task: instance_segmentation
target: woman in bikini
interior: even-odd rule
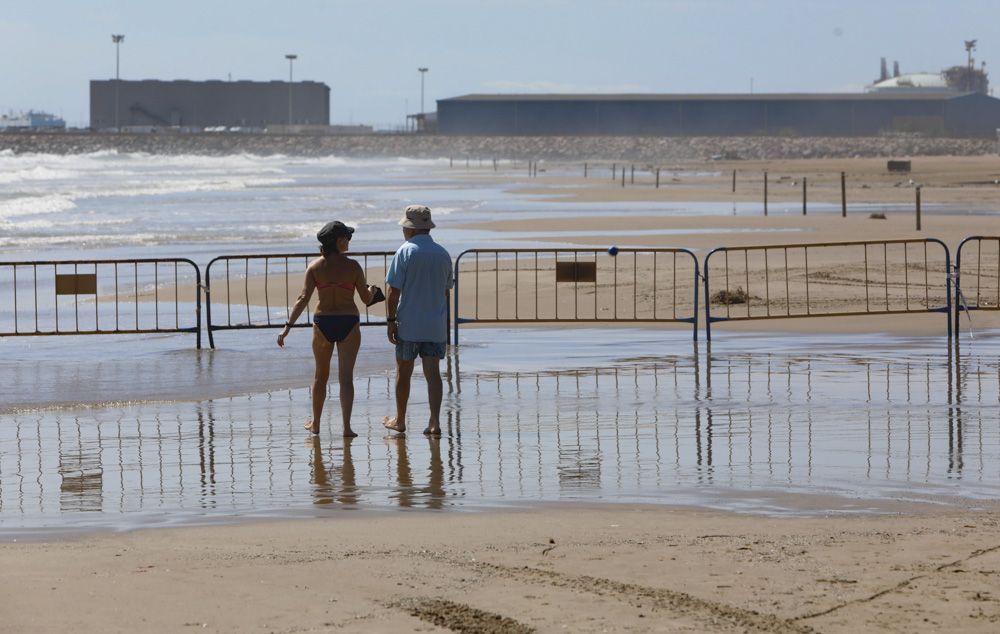
[[[276,341],[281,348],[290,331],[290,324],[294,324],[307,306],[315,289],[319,294],[319,302],[314,314],[313,340],[312,345],[316,366],[312,392],[312,419],[305,424],[305,428],[315,434],[319,433],[321,416],[324,405],[332,355],[335,345],[338,353],[338,373],[344,437],[357,437],[350,424],[354,398],[353,373],[361,341],[359,311],[354,299],[355,291],[366,305],[371,304],[376,295],[376,287],[367,285],[364,270],[357,261],[345,257],[354,229],[338,221],[326,224],[317,234],[322,256],[310,263],[306,272],[303,288],[295,303],[288,321]]]

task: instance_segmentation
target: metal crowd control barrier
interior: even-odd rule
[[[1000,236],[971,236],[964,239],[957,248],[954,274],[955,286],[955,300],[954,333],[958,336],[962,311],[985,310],[1000,310]],[[972,242],[976,244],[976,251],[963,261],[963,255],[967,246],[971,249]]]
[[[304,275],[310,261],[320,256],[314,253],[279,254],[225,255],[212,259],[206,268],[206,325],[210,347],[215,348],[213,332],[221,330],[256,329],[284,326],[290,317],[291,308],[301,291]],[[364,269],[369,282],[382,279],[394,252],[351,252],[348,257],[359,262]],[[384,314],[372,315],[367,307],[360,306],[362,326],[373,325],[385,325]],[[312,327],[310,311],[308,307],[292,327]],[[225,302],[224,324],[213,321],[220,316],[213,314],[213,302],[216,306]],[[375,310],[382,314],[384,304],[377,304]],[[221,272],[213,279],[213,271],[220,268]]]
[[[690,250],[671,248],[623,248],[611,250],[593,249],[473,249],[460,253],[455,263],[454,342],[458,343],[460,323],[611,322],[679,322],[692,324],[693,339],[697,340],[698,290],[698,260]]]
[[[949,337],[951,333],[951,291],[950,254],[946,245],[938,239],[845,242],[716,248],[705,256],[704,268],[706,339],[711,340],[711,323],[722,321],[938,312],[946,314]],[[715,287],[711,278],[711,261],[720,257],[724,258],[720,281]],[[941,250],[941,258],[932,259],[927,251],[932,246]],[[724,306],[724,316],[711,314],[713,305]]]
[[[83,260],[0,262],[0,336],[79,335],[97,334],[196,333],[197,347],[201,348],[201,279],[199,267],[190,259],[159,259]]]

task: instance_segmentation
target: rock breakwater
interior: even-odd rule
[[[124,153],[219,155],[237,154],[307,156],[384,157],[545,160],[616,160],[640,162],[693,161],[715,158],[742,159],[849,158],[916,156],[976,156],[997,153],[997,142],[989,139],[928,138],[915,136],[820,138],[779,137],[501,137],[383,134],[344,136],[219,133],[211,134],[123,134],[65,133],[0,133],[0,152],[72,154],[113,150]]]

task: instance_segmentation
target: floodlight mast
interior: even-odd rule
[[[291,126],[293,122],[293,107],[292,96],[293,74],[293,62],[298,58],[297,54],[286,54],[285,57],[289,62],[289,85],[288,108],[288,125]]]
[[[977,40],[973,39],[971,40],[965,40],[964,42],[967,53],[967,61],[968,67],[966,77],[966,90],[971,91],[973,88],[974,77],[973,79],[974,65],[973,52],[976,48]]]
[[[117,132],[120,132],[119,113],[119,95],[120,73],[120,45],[124,40],[124,34],[112,34],[111,36],[116,49],[116,64],[115,87],[114,122],[114,126]]]
[[[419,67],[417,72],[420,72],[421,80],[421,95],[420,110],[421,116],[424,112],[424,84],[425,74],[428,72],[429,68],[425,67]]]

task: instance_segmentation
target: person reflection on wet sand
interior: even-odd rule
[[[329,481],[329,475],[323,457],[322,446],[319,437],[314,437],[310,439],[313,449],[312,474],[312,482],[314,486],[314,505],[328,505],[334,502],[334,490]],[[345,438],[343,446],[343,462],[341,470],[341,481],[342,485],[339,496],[336,501],[344,505],[356,505],[358,501],[354,467],[351,455],[351,445],[354,438]]]
[[[351,452],[354,438],[345,438],[342,448],[343,455],[343,459],[341,471],[341,484],[342,482],[341,494],[338,499],[341,504],[353,506],[358,503],[357,487],[355,477],[355,470]]]
[[[318,436],[314,436],[307,442],[311,442],[313,450],[312,469],[312,479],[314,499],[314,504],[319,505],[327,505],[332,503],[332,491],[329,484],[328,474],[323,459],[321,442]]]
[[[405,436],[386,436],[385,441],[386,445],[394,449],[396,453],[396,462],[397,490],[395,495],[390,494],[390,498],[396,497],[400,507],[408,508],[412,506],[412,476],[405,441]]]
[[[430,460],[428,485],[426,489],[428,495],[427,506],[432,509],[438,509],[442,508],[445,495],[443,485],[444,481],[443,466],[440,449],[441,437],[432,436],[428,438]]]
[[[414,487],[412,474],[405,439],[401,436],[391,436],[386,438],[386,444],[395,448],[396,452],[397,490],[396,496],[401,507],[410,508],[416,504],[420,506],[420,498],[426,496],[426,508],[437,509],[442,508],[445,495],[444,486],[444,474],[440,448],[441,438],[434,436],[428,437],[430,465],[428,470],[429,478],[427,486],[418,488]]]

